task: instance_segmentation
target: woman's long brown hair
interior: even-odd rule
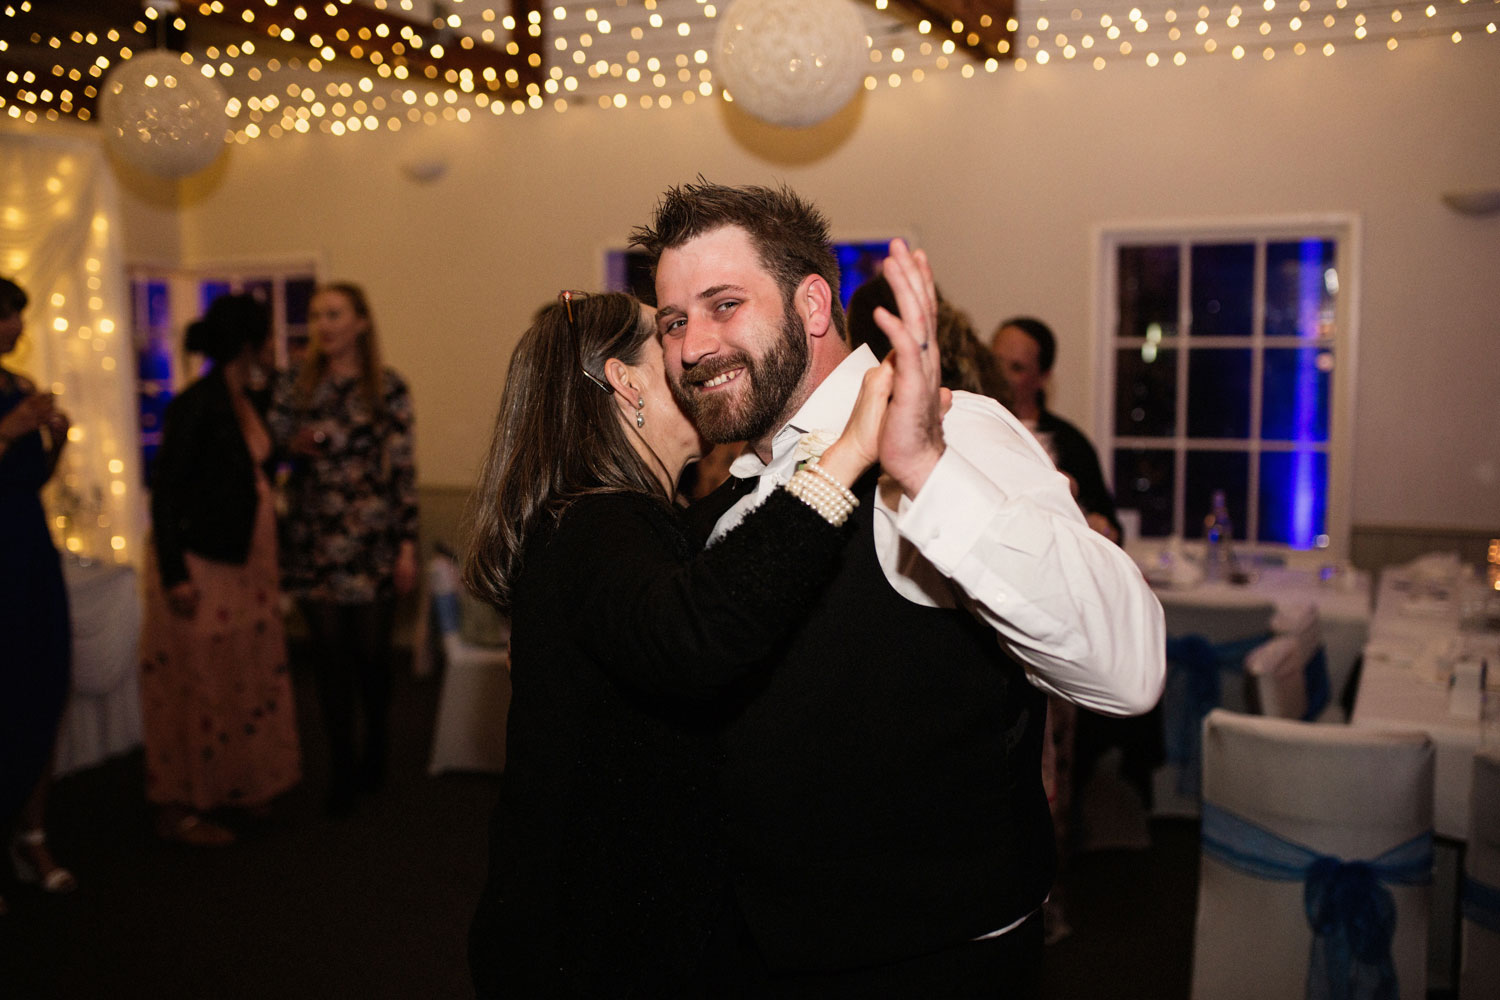
[[[614,398],[602,385],[605,362],[612,358],[628,364],[640,363],[643,345],[656,334],[635,298],[619,292],[573,298],[571,323],[567,306],[560,302],[542,308],[512,354],[491,443],[466,509],[462,571],[464,583],[477,595],[505,611],[511,607],[513,586],[528,536],[543,518],[557,518],[579,497],[602,492],[635,492],[669,499],[659,480],[628,439]]]
[[[373,318],[365,293],[359,285],[347,282],[337,282],[319,286],[312,297],[333,291],[344,296],[357,316],[365,320],[368,327],[358,340],[361,368],[361,387],[373,415],[378,420],[385,412],[383,365]],[[295,385],[294,397],[299,407],[305,407],[310,403],[313,393],[326,375],[329,361],[315,337],[308,349]]]

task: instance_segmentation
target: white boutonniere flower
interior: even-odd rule
[[[836,432],[825,430],[814,430],[801,435],[794,451],[794,464],[796,468],[800,468],[810,460],[818,458],[837,440],[838,436]]]

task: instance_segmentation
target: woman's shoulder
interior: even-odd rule
[[[633,540],[648,536],[675,546],[686,537],[679,512],[660,498],[636,491],[589,493],[573,500],[558,518],[556,536],[588,541],[614,549],[628,548]]]
[[[178,392],[168,404],[168,411],[182,412],[200,409],[217,401],[221,395],[226,402],[229,396],[220,370],[216,368],[198,378]]]
[[[675,512],[663,499],[634,490],[591,492],[578,497],[569,503],[561,518],[562,523],[588,524],[617,522],[621,519],[642,519],[655,523],[673,524],[676,520]]]
[[[391,367],[383,367],[381,373],[382,387],[387,394],[393,393],[406,393],[408,389],[407,383],[401,374]]]
[[[23,397],[33,394],[36,390],[35,384],[26,376],[0,366],[0,395]]]
[[[600,492],[574,498],[556,518],[543,515],[529,534],[523,564],[541,576],[562,569],[567,573],[592,572],[588,567],[604,568],[651,553],[670,553],[675,559],[687,555],[687,539],[672,509],[663,501],[638,492]]]

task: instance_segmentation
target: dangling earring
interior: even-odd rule
[[[644,397],[637,395],[635,422],[638,429],[644,428],[645,419],[643,409],[645,404]]]

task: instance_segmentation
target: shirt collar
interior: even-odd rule
[[[731,464],[729,473],[740,478],[759,476],[772,465],[778,465],[792,453],[803,434],[819,431],[834,437],[841,433],[852,412],[866,371],[879,364],[868,345],[861,344],[842,360],[834,370],[827,375],[801,407],[773,438],[771,463],[762,463],[754,452],[748,450]]]

